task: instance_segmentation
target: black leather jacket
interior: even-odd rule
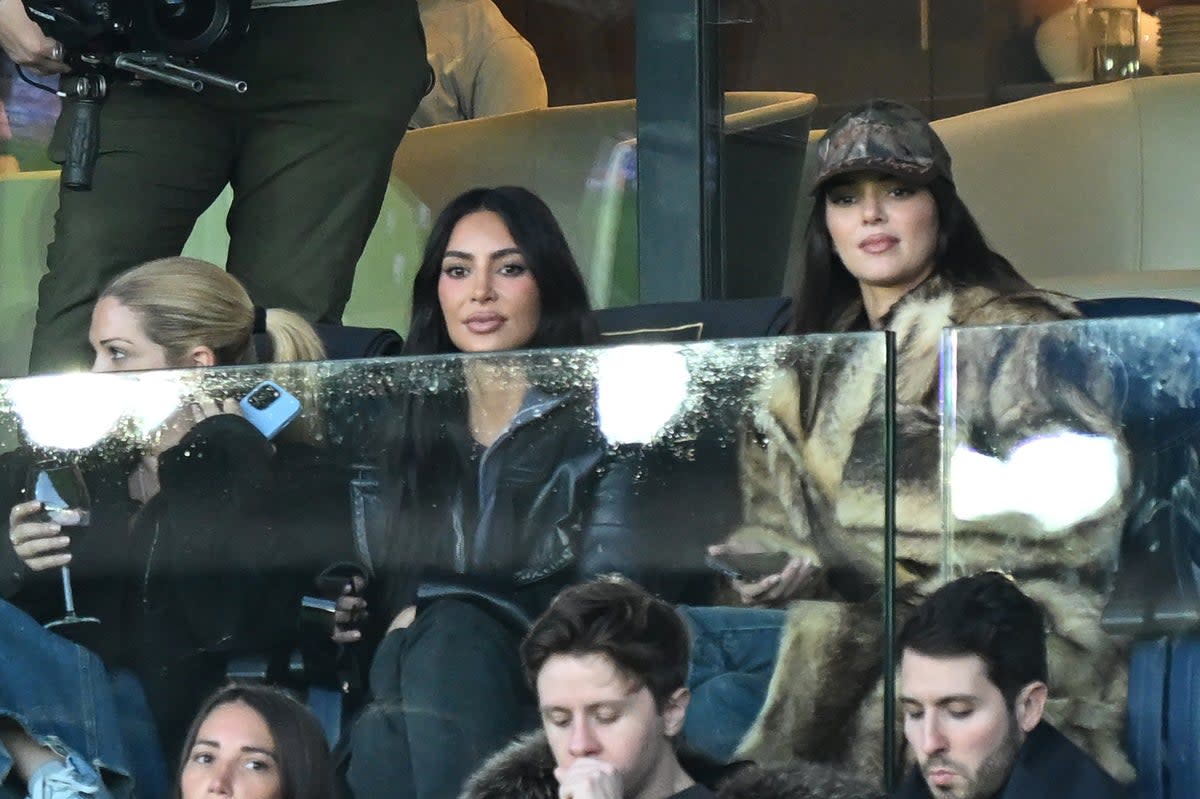
[[[478,461],[477,484],[462,489],[478,491],[476,523],[465,520],[463,493],[448,508],[401,511],[414,525],[402,521],[391,528],[404,534],[452,536],[449,561],[418,568],[392,561],[384,568],[387,620],[409,603],[423,604],[443,595],[478,599],[519,626],[528,625],[562,587],[597,574],[619,572],[636,577],[640,544],[632,523],[637,452],[610,449],[599,431],[591,401],[571,396],[550,396],[532,389],[514,420]]]

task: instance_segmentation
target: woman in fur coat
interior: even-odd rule
[[[1033,289],[1004,258],[990,250],[952,183],[949,153],[925,120],[911,107],[875,100],[835,123],[816,147],[815,205],[807,236],[807,270],[794,302],[793,333],[893,330],[897,341],[896,478],[898,615],[903,614],[941,582],[944,555],[956,573],[1005,568],[1048,610],[1053,694],[1047,717],[1119,778],[1132,776],[1120,743],[1127,680],[1123,647],[1099,628],[1105,580],[1123,529],[1128,457],[1112,412],[1112,388],[1107,373],[1069,350],[1070,332],[1044,328],[1005,337],[999,351],[959,361],[959,447],[951,460],[956,534],[945,550],[938,401],[940,340],[944,327],[1050,322],[1079,316],[1069,300]],[[883,349],[835,337],[806,346],[804,356],[765,387],[741,442],[742,524],[716,552],[785,552],[792,556],[784,570],[754,582],[732,581],[742,604],[781,607],[782,636],[767,698],[736,754],[768,765],[803,758],[852,764],[867,774],[882,773],[882,633],[880,597],[883,580]],[[1029,492],[1029,462],[1058,482],[1053,491]]]

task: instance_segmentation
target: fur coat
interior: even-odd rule
[[[897,340],[896,478],[898,621],[942,580],[944,564],[960,575],[998,567],[1013,574],[1021,588],[1047,608],[1051,697],[1046,717],[1121,780],[1133,776],[1121,744],[1127,681],[1125,648],[1100,629],[1104,582],[1124,524],[1129,458],[1115,419],[1109,373],[1092,359],[1069,356],[1071,331],[1023,330],[1004,338],[996,351],[958,360],[958,440],[1000,460],[1032,436],[1066,431],[1107,437],[1115,456],[1114,490],[1110,499],[1071,525],[1049,528],[1036,518],[1013,513],[957,523],[948,547],[944,534],[938,400],[939,348],[944,327],[1036,323],[1078,316],[1071,304],[1057,295],[1034,291],[1001,296],[983,287],[959,288],[933,276],[897,302],[884,321]],[[778,659],[764,708],[739,747],[738,755],[766,765],[784,763],[798,757],[849,764],[866,775],[882,773],[882,629],[879,600],[884,568],[882,349],[830,338],[767,384],[741,442],[740,478],[743,492],[743,523],[730,539],[806,557],[822,568],[809,593],[790,604]]]
[[[787,768],[766,769],[747,764],[721,766],[701,758],[680,753],[680,763],[693,779],[716,792],[718,799],[882,799],[882,792],[865,781],[838,773],[827,765],[808,763],[791,763]],[[539,731],[522,737],[488,759],[466,784],[459,799],[558,799],[558,784],[553,774],[555,763],[544,733]]]

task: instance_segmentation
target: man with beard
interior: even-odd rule
[[[1042,718],[1048,691],[1045,623],[1042,609],[1003,574],[991,572],[953,581],[934,592],[904,625],[898,638],[900,702],[903,710],[905,735],[918,763],[892,799],[1107,799],[1127,796],[1125,790],[1075,745]]]

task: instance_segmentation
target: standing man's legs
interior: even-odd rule
[[[349,298],[356,264],[379,214],[396,149],[429,80],[423,32],[413,0],[340,0],[327,4],[255,11],[250,37],[232,59],[256,77],[256,90],[236,100],[243,140],[232,180],[235,196],[229,219],[231,242],[228,267],[246,286],[257,304],[292,309],[315,321],[338,322]]]
[[[233,150],[232,134],[206,98],[175,88],[148,83],[139,86],[120,81],[113,85],[100,113],[100,147],[91,191],[60,190],[60,206],[56,216],[54,240],[48,250],[48,271],[41,281],[30,365],[31,372],[57,371],[90,365],[91,355],[86,336],[92,306],[99,291],[119,272],[148,260],[179,254],[197,218],[226,184]],[[63,116],[55,133],[51,154],[60,159],[66,135]]]

